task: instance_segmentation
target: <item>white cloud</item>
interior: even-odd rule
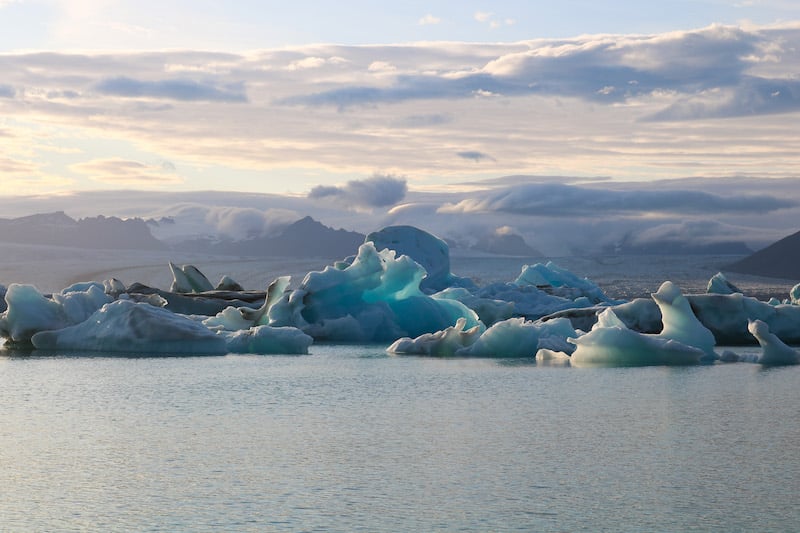
[[[85,175],[91,180],[110,185],[121,185],[128,186],[135,185],[156,187],[173,184],[183,183],[183,178],[174,173],[174,167],[171,163],[149,164],[118,158],[109,158],[107,159],[97,159],[75,164],[70,167],[72,171]]]
[[[684,176],[794,175],[800,164],[800,140],[796,133],[796,115],[800,108],[800,82],[790,74],[800,71],[800,59],[790,51],[800,48],[800,25],[756,28],[716,27],[654,35],[598,35],[504,43],[435,42],[388,45],[352,46],[328,44],[237,53],[184,50],[119,53],[0,53],[0,70],[5,74],[0,86],[0,128],[13,139],[3,137],[4,157],[34,162],[52,174],[82,178],[68,169],[83,159],[145,161],[172,160],[179,164],[184,181],[162,175],[130,182],[176,188],[224,186],[245,189],[308,191],[315,184],[336,183],[380,169],[393,175],[409,176],[409,187],[443,188],[453,182],[486,177],[487,170],[500,174],[601,175],[632,179]],[[473,149],[493,157],[480,161],[456,155]],[[54,158],[53,143],[63,143],[64,150]],[[54,128],[60,131],[56,140],[45,138]]]
[[[421,25],[436,25],[440,23],[441,19],[429,13],[419,19],[418,24]]]
[[[307,69],[318,68],[326,64],[326,59],[319,57],[307,57],[300,60],[294,61],[287,66],[287,70],[298,70]]]
[[[392,206],[403,200],[407,191],[407,183],[405,179],[389,175],[376,175],[364,180],[352,180],[341,186],[332,186],[322,185],[314,187],[308,194],[309,199],[333,201],[347,208],[364,209]]]
[[[378,73],[391,73],[397,71],[397,67],[385,61],[373,61],[368,67],[368,71]]]
[[[487,22],[491,19],[494,14],[491,12],[483,12],[479,11],[474,13],[473,17],[476,21],[481,22]]]

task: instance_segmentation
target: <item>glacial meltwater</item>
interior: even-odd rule
[[[710,366],[583,369],[536,364],[533,360],[449,359],[387,356],[383,346],[319,345],[305,356],[141,357],[67,356],[5,353],[0,360],[0,487],[0,530],[11,531],[129,530],[160,531],[788,531],[800,528],[800,459],[797,446],[800,441],[800,368],[718,363]]]

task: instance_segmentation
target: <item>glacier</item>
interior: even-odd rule
[[[370,234],[354,255],[310,273],[294,288],[288,275],[275,278],[265,290],[245,290],[227,275],[214,287],[196,266],[168,264],[173,279],[169,291],[134,283],[128,286],[117,279],[76,283],[54,294],[42,294],[31,284],[0,285],[0,334],[6,347],[30,347],[40,350],[222,355],[229,353],[278,354],[307,354],[315,342],[383,343],[388,354],[448,357],[524,358],[582,366],[666,365],[748,361],[769,365],[797,363],[797,353],[787,344],[800,344],[800,283],[792,289],[786,299],[765,301],[746,296],[720,273],[709,279],[706,294],[684,294],[676,284],[666,280],[650,298],[618,300],[608,297],[598,285],[551,262],[523,265],[515,280],[481,285],[451,273],[448,243],[413,226],[391,226]],[[761,357],[741,357],[729,350],[717,354],[717,345],[756,345],[762,345]]]

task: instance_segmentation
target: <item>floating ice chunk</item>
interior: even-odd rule
[[[471,280],[453,275],[450,270],[450,264],[449,247],[445,241],[425,231],[415,227],[399,225],[401,226],[389,226],[366,236],[365,242],[371,242],[379,252],[385,249],[394,250],[398,256],[406,255],[422,266],[426,274],[418,287],[425,292],[436,292],[451,286],[474,288],[474,284]]]
[[[125,292],[127,289],[123,282],[116,278],[112,278],[104,281],[103,284],[104,291],[108,294],[113,296],[117,296]]]
[[[193,265],[184,265],[180,267],[169,261],[169,267],[173,276],[173,281],[170,288],[171,292],[182,293],[198,293],[215,290],[210,282],[203,273]]]
[[[307,354],[309,346],[313,343],[313,338],[294,327],[273,327],[262,325],[239,331],[221,333],[227,344],[227,350],[232,353],[243,353],[267,355],[272,354]]]
[[[562,351],[572,351],[572,346],[567,343],[566,339],[577,334],[567,319],[557,319],[545,322],[536,322],[526,321],[521,318],[512,318],[495,324],[482,333],[474,344],[459,351],[456,355],[462,355],[488,357],[510,357],[515,358],[534,357],[539,349],[544,348]]]
[[[203,320],[203,324],[211,329],[233,331],[246,330],[254,326],[267,325],[269,320],[268,315],[269,310],[283,295],[290,282],[290,276],[282,276],[274,280],[268,287],[263,305],[257,309],[250,307],[237,307],[231,306],[227,307],[213,317]]]
[[[481,333],[481,328],[477,325],[465,331],[466,319],[459,318],[455,325],[433,333],[426,333],[414,339],[406,337],[396,340],[386,351],[392,354],[415,355],[452,356],[461,349],[474,343]]]
[[[789,293],[789,300],[791,304],[796,305],[800,305],[800,283],[792,287]]]
[[[113,297],[107,294],[103,284],[98,282],[89,282],[85,283],[76,284],[64,289],[60,292],[52,295],[52,300],[61,306],[69,324],[76,324],[82,322],[98,309],[107,303],[113,301]]]
[[[529,320],[535,320],[562,310],[589,307],[593,305],[591,301],[583,296],[572,299],[547,293],[531,285],[520,286],[513,283],[492,283],[475,292],[476,296],[483,299],[503,301],[513,304],[513,312],[515,316],[523,317]]]
[[[587,298],[593,304],[608,302],[612,302],[596,284],[586,278],[580,278],[571,272],[550,261],[545,264],[537,263],[533,265],[524,265],[520,274],[513,283],[520,286],[548,287],[554,295],[574,300],[582,296]]]
[[[570,365],[570,356],[567,352],[545,348],[541,348],[536,353],[536,358],[537,362],[561,364]]]
[[[720,271],[709,280],[706,292],[712,294],[728,294],[741,293],[742,291],[730,282],[727,279]]]
[[[740,355],[735,352],[731,350],[725,350],[720,354],[719,361],[725,363],[729,363],[742,361],[744,359]]]
[[[512,317],[514,313],[514,305],[512,302],[496,299],[479,297],[462,287],[451,287],[430,296],[436,299],[447,299],[459,301],[477,313],[480,319],[486,326],[490,326],[495,323]]]
[[[758,357],[757,362],[763,365],[792,365],[800,363],[800,354],[795,350],[785,344],[775,335],[771,333],[767,324],[759,320],[748,322],[748,329],[757,340],[762,348],[762,354]]]
[[[0,336],[10,339],[15,342],[26,342],[38,331],[58,329],[81,322],[113,298],[105,293],[103,284],[96,282],[75,284],[48,298],[43,295],[32,285],[12,284],[8,289],[5,296],[7,308],[0,318]]]
[[[235,291],[242,291],[244,290],[242,286],[230,277],[227,275],[223,275],[214,290]]]
[[[705,354],[705,359],[714,360],[718,358],[714,350],[716,343],[713,333],[700,322],[695,315],[688,301],[682,294],[679,288],[670,281],[665,281],[656,293],[651,294],[653,299],[660,309],[663,323],[663,329],[659,335],[661,338],[674,340],[687,345],[701,349]]]
[[[62,306],[41,294],[33,285],[19,284],[11,284],[8,288],[5,298],[7,309],[0,319],[0,334],[16,342],[26,342],[38,331],[60,329],[70,324],[67,316]]]
[[[296,326],[315,338],[356,342],[377,342],[397,339],[404,336],[414,337],[444,329],[455,324],[459,318],[465,318],[467,329],[480,324],[477,314],[459,301],[434,299],[420,292],[419,284],[425,273],[424,268],[407,256],[396,257],[395,251],[386,249],[378,252],[372,242],[365,242],[351,263],[343,268],[327,267],[322,272],[310,272],[297,289],[284,295],[269,311],[270,326]]]
[[[45,350],[67,350],[172,354],[221,355],[228,352],[225,339],[196,322],[162,308],[126,300],[119,300],[105,305],[81,323],[54,331],[41,331],[33,335],[31,340],[35,348]]]
[[[576,348],[570,359],[570,364],[574,366],[639,366],[662,365],[680,365],[697,364],[704,355],[703,351],[695,347],[656,335],[642,334],[629,329],[624,324],[614,313],[611,308],[606,308],[599,316],[597,322],[590,332],[576,338],[568,338],[569,342],[575,344]]]
[[[413,339],[406,337],[398,340],[387,349],[388,353],[446,356],[478,357],[533,358],[539,349],[545,348],[570,352],[574,349],[566,341],[567,337],[577,335],[567,319],[558,319],[546,322],[534,322],[526,321],[522,318],[512,318],[496,323],[483,332],[478,326],[465,330],[465,321],[461,318],[455,326],[433,333],[427,333]]]
[[[751,297],[745,297],[740,292],[728,295],[712,294],[689,295],[685,297],[688,301],[697,318],[714,336],[718,345],[741,345],[754,344],[755,340],[747,328],[748,320],[759,319],[768,324],[772,332],[787,344],[800,344],[800,306],[796,305],[782,304],[777,301],[763,302]],[[658,333],[662,330],[661,311],[653,300],[640,298],[624,304],[611,306],[615,313],[630,329],[644,333]],[[545,319],[567,317],[577,329],[589,330],[596,321],[597,315],[604,307],[594,306],[589,308],[568,309],[550,314]]]

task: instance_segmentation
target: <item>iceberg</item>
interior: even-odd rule
[[[66,288],[48,298],[40,293],[34,286],[23,284],[10,284],[4,297],[7,308],[0,316],[0,336],[16,342],[29,342],[32,336],[39,331],[59,329],[82,322],[103,305],[112,301],[112,297],[106,294],[102,283],[93,282],[81,284],[76,284]]]
[[[574,348],[566,342],[566,338],[577,334],[567,319],[558,319],[546,322],[531,322],[518,317],[498,322],[483,332],[478,326],[465,330],[465,321],[461,318],[455,326],[433,333],[424,334],[416,338],[401,338],[387,348],[387,352],[393,354],[471,357],[519,358],[534,358],[541,349],[571,353]]]
[[[378,251],[387,250],[394,250],[398,256],[405,255],[417,262],[425,271],[425,275],[420,284],[420,289],[424,292],[437,292],[449,287],[458,286],[470,288],[476,288],[472,280],[453,275],[450,270],[450,263],[449,246],[445,241],[417,227],[400,225],[401,226],[389,226],[367,235],[364,242],[371,242]]]
[[[793,305],[800,305],[800,283],[795,285],[794,285],[790,291],[789,296],[789,302]]]
[[[714,350],[716,343],[713,333],[700,322],[695,315],[688,301],[683,295],[678,287],[670,281],[664,281],[657,292],[651,295],[661,312],[663,328],[659,336],[662,338],[672,340],[701,349],[705,354],[704,359],[713,360],[719,358]]]
[[[748,320],[760,320],[766,323],[772,332],[784,342],[790,344],[800,344],[800,305],[782,303],[776,299],[765,302],[736,292],[729,294],[719,294],[715,293],[688,295],[684,297],[687,301],[697,320],[712,333],[717,345],[754,345],[754,338],[748,330]],[[655,301],[651,299],[638,298],[626,303],[611,306],[614,312],[627,327],[641,333],[659,333],[662,328],[662,313]],[[575,328],[588,331],[597,320],[597,314],[603,310],[604,306],[592,306],[584,308],[572,308],[554,312],[543,317],[544,320],[555,318],[569,318]]]
[[[316,339],[356,342],[378,342],[391,341],[406,336],[413,337],[441,330],[456,324],[459,318],[465,318],[465,327],[483,326],[476,313],[457,300],[431,298],[420,290],[420,283],[426,271],[407,255],[396,256],[395,250],[384,249],[379,252],[372,242],[366,242],[358,248],[358,254],[349,265],[341,264],[308,274],[298,288],[282,296],[269,310],[269,324],[273,326],[295,326]]]
[[[225,339],[227,351],[231,353],[268,355],[273,354],[308,354],[309,347],[313,342],[312,338],[296,328],[290,327],[273,327],[263,325],[233,332],[222,332],[221,336]]]
[[[451,287],[430,295],[436,299],[444,299],[457,300],[476,312],[481,320],[486,326],[490,326],[495,323],[510,318],[514,315],[515,307],[513,302],[497,299],[480,297],[463,287]]]
[[[283,295],[290,282],[290,276],[282,276],[274,280],[268,287],[263,305],[256,309],[246,306],[228,306],[214,316],[203,320],[203,324],[211,329],[233,331],[244,330],[257,326],[268,325],[269,320],[268,315],[269,310]]]
[[[794,365],[800,363],[800,354],[795,350],[783,343],[777,336],[770,332],[769,327],[766,323],[760,320],[756,320],[748,322],[748,329],[757,340],[763,350],[756,362],[766,366],[789,365]]]
[[[702,350],[662,336],[639,333],[629,329],[614,313],[611,308],[606,308],[599,316],[591,331],[576,338],[567,339],[577,347],[570,357],[571,366],[644,366],[667,365],[684,365],[697,364],[706,353]]]
[[[513,283],[518,286],[532,286],[544,289],[551,294],[572,300],[583,297],[593,304],[613,302],[617,304],[621,302],[610,300],[598,286],[586,278],[580,278],[571,272],[562,268],[551,261],[545,264],[537,263],[533,265],[524,265],[520,274]]]
[[[180,267],[169,261],[169,267],[173,276],[173,281],[170,288],[171,292],[180,293],[200,293],[214,290],[214,288],[208,279],[199,269],[192,265],[184,265]]]
[[[741,293],[742,291],[737,287],[727,280],[723,273],[719,272],[709,280],[707,287],[707,293],[712,294],[728,294]]]
[[[538,351],[543,349],[571,353],[574,348],[565,340],[577,334],[568,320],[564,319],[541,322],[526,321],[522,318],[512,318],[497,323],[488,329],[470,346],[459,351],[456,355],[483,357],[531,358],[536,356]]]
[[[480,325],[465,330],[466,320],[460,317],[454,326],[432,333],[426,333],[414,339],[407,337],[399,339],[386,349],[389,354],[403,355],[453,356],[462,349],[471,345],[481,333]]]
[[[130,352],[154,354],[177,354],[222,355],[228,352],[226,340],[202,325],[186,317],[152,305],[123,299],[106,304],[81,323],[52,331],[40,331],[32,336],[31,341],[35,348],[43,350],[64,350],[114,352]]]

